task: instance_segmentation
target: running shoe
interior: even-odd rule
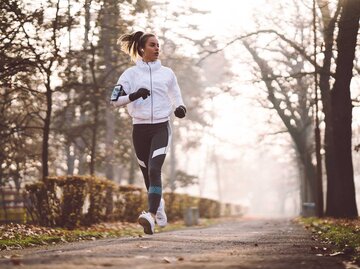
[[[144,233],[146,234],[150,234],[150,235],[154,234],[155,222],[150,212],[147,212],[143,211],[138,218],[138,222],[144,229]]]
[[[167,224],[167,216],[165,212],[165,202],[163,198],[160,201],[160,203],[157,211],[155,216],[156,222],[160,227],[165,227]]]

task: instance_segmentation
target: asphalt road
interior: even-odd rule
[[[314,248],[320,246],[318,242],[311,239],[311,234],[304,228],[288,219],[265,219],[243,218],[229,220],[220,224],[205,228],[190,228],[169,232],[157,233],[151,236],[121,238],[79,242],[9,251],[0,251],[0,268],[32,268],[36,269],[49,268],[55,269],[90,268],[147,268],[151,269],[168,268],[275,268],[293,269],[302,268],[306,269],[321,268],[327,269],[340,268],[346,268],[339,256],[325,256],[323,252]]]

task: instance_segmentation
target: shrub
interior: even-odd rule
[[[140,212],[147,209],[147,193],[140,188],[133,186],[118,186],[118,195],[119,199],[115,203],[116,212],[115,215],[117,220],[120,220],[132,222],[136,222]]]
[[[108,198],[112,194],[115,184],[111,181],[90,176],[64,176],[62,177],[47,177],[44,181],[31,184],[26,186],[26,193],[28,204],[26,207],[32,217],[32,222],[46,226],[57,226],[70,228],[74,228],[82,224],[89,225],[105,220],[111,219],[112,213],[112,209],[111,205],[113,200]],[[86,197],[89,197],[89,202],[88,211],[84,213]]]
[[[215,218],[220,217],[221,207],[221,206],[220,202],[210,199],[204,198],[200,198],[198,206],[199,208],[199,213],[200,217],[207,218]]]
[[[120,186],[109,180],[92,176],[65,176],[61,177],[48,177],[43,181],[34,183],[26,186],[26,191],[25,195],[26,207],[32,222],[44,226],[56,226],[70,228],[74,228],[80,225],[90,225],[104,221],[121,221],[136,222],[140,212],[148,207],[147,193],[141,188],[133,186]],[[190,207],[198,207],[200,217],[207,218],[215,218],[220,216],[221,204],[217,201],[209,199],[190,196],[185,194],[171,193],[163,193],[166,205],[166,210],[169,221],[183,219],[185,210]]]

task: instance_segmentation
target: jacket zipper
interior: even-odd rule
[[[153,123],[153,101],[152,86],[152,76],[151,65],[150,67],[149,63],[146,64],[149,66],[150,76],[150,89],[151,105],[151,123]]]

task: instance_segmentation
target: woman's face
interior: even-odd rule
[[[158,59],[159,55],[160,48],[159,47],[159,43],[156,37],[152,36],[147,39],[143,53],[143,60],[147,62],[155,61]]]

